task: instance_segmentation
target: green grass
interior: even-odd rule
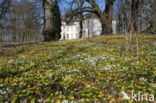
[[[128,93],[132,91],[137,92],[152,94],[156,96],[156,54],[156,40],[151,36],[139,36],[139,47],[138,52],[139,56],[140,57],[136,56],[135,48],[136,48],[134,44],[133,48],[133,55],[127,55],[123,54],[123,49],[125,45],[125,36],[106,36],[87,39],[67,41],[52,42],[42,43],[34,45],[28,46],[30,45],[16,47],[4,48],[4,50],[0,52],[0,103],[4,103],[6,101],[14,103],[18,103],[22,101],[26,101],[28,103],[39,103],[44,101],[46,103],[59,103],[67,101],[74,103],[112,103],[121,102],[126,103],[131,101],[129,100],[125,101],[120,92],[124,92]]]

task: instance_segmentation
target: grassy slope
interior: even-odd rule
[[[125,38],[122,36],[103,36],[105,37],[100,37],[88,39],[68,41],[55,42],[43,43],[35,45],[27,46],[29,45],[3,49],[5,50],[0,52],[0,101],[16,101],[20,100],[42,102],[40,101],[50,102],[58,102],[65,100],[79,102],[91,102],[98,101],[104,103],[122,101],[124,100],[119,96],[121,91],[129,92],[133,90],[134,92],[140,91],[144,93],[150,93],[154,94],[156,89],[156,85],[154,84],[156,81],[156,40],[154,40],[152,36],[143,36],[139,37],[139,59],[135,55],[122,55],[123,46],[125,45]]]

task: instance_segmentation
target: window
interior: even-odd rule
[[[69,34],[67,34],[67,39],[69,39]]]
[[[71,39],[73,39],[73,34],[71,34]]]

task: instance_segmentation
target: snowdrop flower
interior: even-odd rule
[[[46,76],[48,77],[52,77],[53,75],[53,73],[47,73]]]
[[[0,94],[5,94],[6,92],[2,90],[0,90]]]
[[[72,69],[74,70],[70,70],[69,72],[81,72],[77,69]]]
[[[97,59],[93,57],[91,58],[87,58],[84,60],[88,63],[90,64],[88,65],[95,66],[96,66]]]
[[[141,77],[138,79],[141,81],[147,81],[147,78]]]
[[[12,59],[8,61],[8,64],[12,64],[14,61]]]
[[[112,68],[112,66],[108,65],[104,67],[100,70],[111,70]]]
[[[63,100],[62,103],[69,103],[68,100]]]
[[[113,58],[110,58],[111,61],[115,61],[117,59]]]

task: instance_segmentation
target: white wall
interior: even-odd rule
[[[97,36],[101,34],[102,30],[101,25],[101,21],[100,23],[99,19],[95,18],[91,19],[84,20],[83,24],[84,28],[84,30],[83,34],[84,32],[83,37],[88,37]]]
[[[92,19],[87,19],[83,21],[83,36],[82,36],[83,38],[95,36],[99,36],[101,34],[102,30],[101,23],[99,19],[95,18],[90,18]],[[68,25],[64,22],[62,22],[62,28],[61,26],[62,30],[61,35],[61,40],[68,40],[75,39],[79,38],[79,34],[80,30],[79,22],[75,22],[71,25]],[[116,22],[114,19],[112,22],[113,34],[116,34]]]
[[[117,32],[117,26],[116,28],[117,24],[116,20],[113,20],[112,23],[112,28],[113,34],[116,34]]]
[[[76,23],[71,25],[67,25],[64,23],[62,23],[62,25],[61,30],[62,28],[61,36],[61,40],[69,40],[78,38],[79,32],[78,27],[79,29],[79,25]]]

